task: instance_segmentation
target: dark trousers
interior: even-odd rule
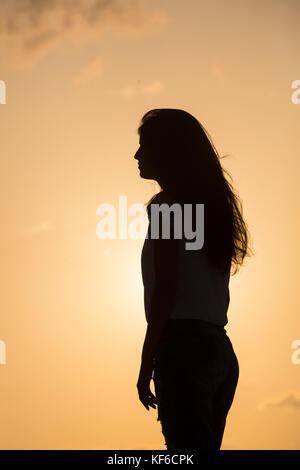
[[[158,419],[161,424],[167,450],[185,449],[202,450],[220,450],[227,416],[233,400],[239,376],[239,364],[231,343],[225,329],[199,320],[169,319],[155,359],[154,373],[153,377],[157,401]]]

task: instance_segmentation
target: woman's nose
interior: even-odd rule
[[[139,158],[138,154],[139,156],[139,149],[138,149],[134,156],[134,159],[138,159]]]

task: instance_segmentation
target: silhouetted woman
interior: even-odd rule
[[[158,414],[167,449],[220,449],[227,415],[233,400],[239,376],[239,365],[230,340],[224,327],[228,322],[229,286],[230,275],[235,274],[245,257],[249,255],[247,226],[242,217],[241,203],[232,186],[226,178],[216,150],[203,127],[192,115],[181,109],[152,109],[144,115],[139,128],[140,146],[134,157],[139,161],[140,177],[157,181],[161,189],[147,204],[149,225],[142,252],[142,275],[143,279],[145,312],[148,325],[142,353],[142,358],[137,387],[140,400],[147,409],[158,407]],[[201,203],[204,208],[203,247],[196,249],[187,248],[186,242],[193,243],[191,227],[195,243],[199,232],[199,218]],[[158,217],[154,207],[169,208],[169,220],[160,210]],[[155,395],[151,392],[150,385],[152,377],[154,381]],[[180,225],[182,229],[181,236],[177,233]]]

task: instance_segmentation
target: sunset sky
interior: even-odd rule
[[[254,256],[248,258],[238,274],[231,278],[228,332],[240,364],[240,378],[224,436],[222,449],[300,449],[300,364],[293,364],[291,343],[300,338],[299,244],[300,104],[292,103],[292,81],[299,80],[300,6],[299,0],[114,0],[106,1],[86,0],[0,0],[0,79],[6,83],[6,104],[0,104],[1,192],[1,299],[0,340],[6,344],[6,364],[0,365],[0,449],[166,449],[155,409],[146,410],[139,400],[136,386],[146,326],[141,269],[143,239],[101,240],[96,236],[96,208],[104,202],[118,207],[119,196],[127,196],[128,205],[147,202],[160,188],[154,181],[141,179],[134,156],[139,144],[137,129],[143,114],[152,108],[181,108],[191,113],[205,126],[223,160],[222,165],[230,172],[243,204],[243,213],[248,224]]]

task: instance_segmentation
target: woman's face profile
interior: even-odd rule
[[[155,169],[153,154],[149,148],[145,143],[141,135],[139,141],[140,146],[134,156],[135,159],[138,160],[138,165],[140,172],[140,177],[147,179],[157,179],[158,175]]]

